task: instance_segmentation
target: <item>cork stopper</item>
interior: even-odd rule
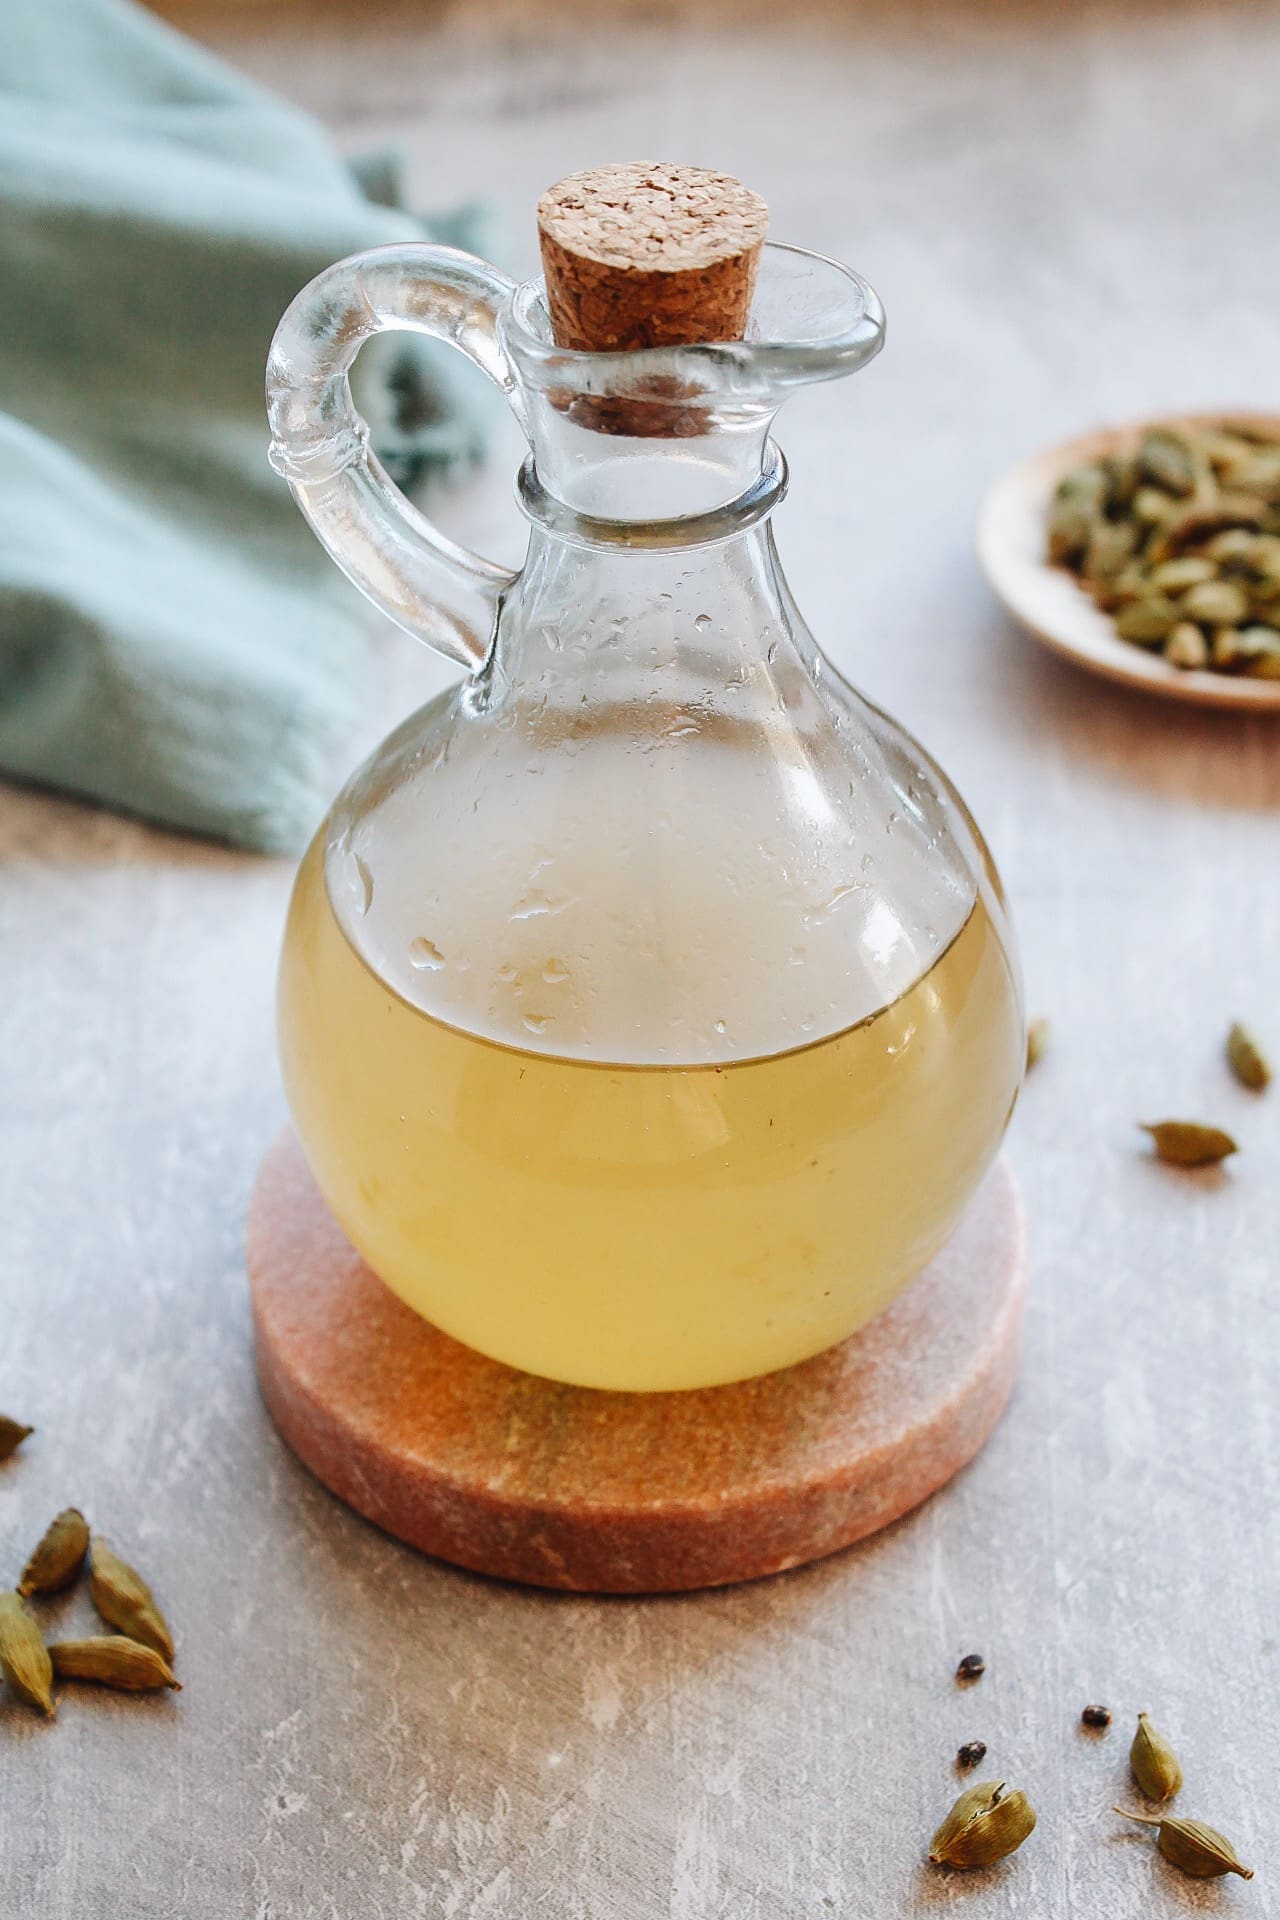
[[[707,170],[667,164],[628,163],[601,167],[567,176],[541,196],[537,212],[548,305],[556,344],[578,350],[609,352],[740,339],[744,332],[769,215],[765,203],[733,177]]]

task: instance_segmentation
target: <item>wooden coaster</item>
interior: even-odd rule
[[[248,1261],[262,1390],[282,1437],[329,1488],[378,1525],[431,1554],[490,1575],[566,1590],[644,1593],[748,1581],[828,1554],[892,1522],[938,1489],[978,1452],[1007,1402],[1017,1367],[1026,1267],[1024,1220],[1012,1174],[999,1162],[952,1241],[883,1314],[840,1346],[786,1371],[724,1388],[648,1395],[597,1391],[552,1383],[490,1361],[439,1332],[397,1299],[353,1251],[327,1209],[291,1132],[268,1152],[253,1195],[248,1222]]]

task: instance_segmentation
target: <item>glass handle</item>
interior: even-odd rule
[[[385,329],[420,332],[455,346],[501,388],[527,432],[523,395],[497,336],[497,319],[515,284],[489,264],[455,248],[412,242],[374,249],[350,257],[323,271],[294,299],[276,330],[268,363],[267,397],[272,436],[270,458],[328,553],[361,591],[400,627],[475,673],[489,658],[502,597],[516,574],[451,542],[404,497],[369,448],[367,424],[353,406],[348,373],[362,342]]]

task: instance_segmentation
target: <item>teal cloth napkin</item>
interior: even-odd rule
[[[325,264],[361,248],[424,234],[487,251],[477,208],[426,225],[395,209],[395,168],[374,162],[361,185],[310,120],[126,0],[34,0],[7,11],[0,41],[0,772],[71,790],[128,811],[266,852],[297,850],[317,823],[334,778],[333,757],[355,713],[369,619],[268,466],[262,378],[273,329],[292,296]],[[376,444],[402,485],[429,467],[476,454],[482,437],[483,401],[457,389],[450,355],[402,333],[371,343],[356,369]]]

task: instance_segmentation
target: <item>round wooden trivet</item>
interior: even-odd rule
[[[269,1150],[249,1209],[248,1258],[262,1390],[282,1436],[325,1485],[378,1525],[431,1554],[490,1575],[560,1589],[637,1594],[748,1581],[828,1554],[892,1522],[938,1489],[978,1452],[1004,1408],[1017,1367],[1026,1265],[1023,1215],[1011,1172],[1000,1162],[949,1245],[882,1315],[839,1347],[788,1370],[734,1386],[649,1396],[561,1386],[490,1361],[439,1332],[397,1299],[351,1249],[315,1187],[295,1137],[288,1132]]]

